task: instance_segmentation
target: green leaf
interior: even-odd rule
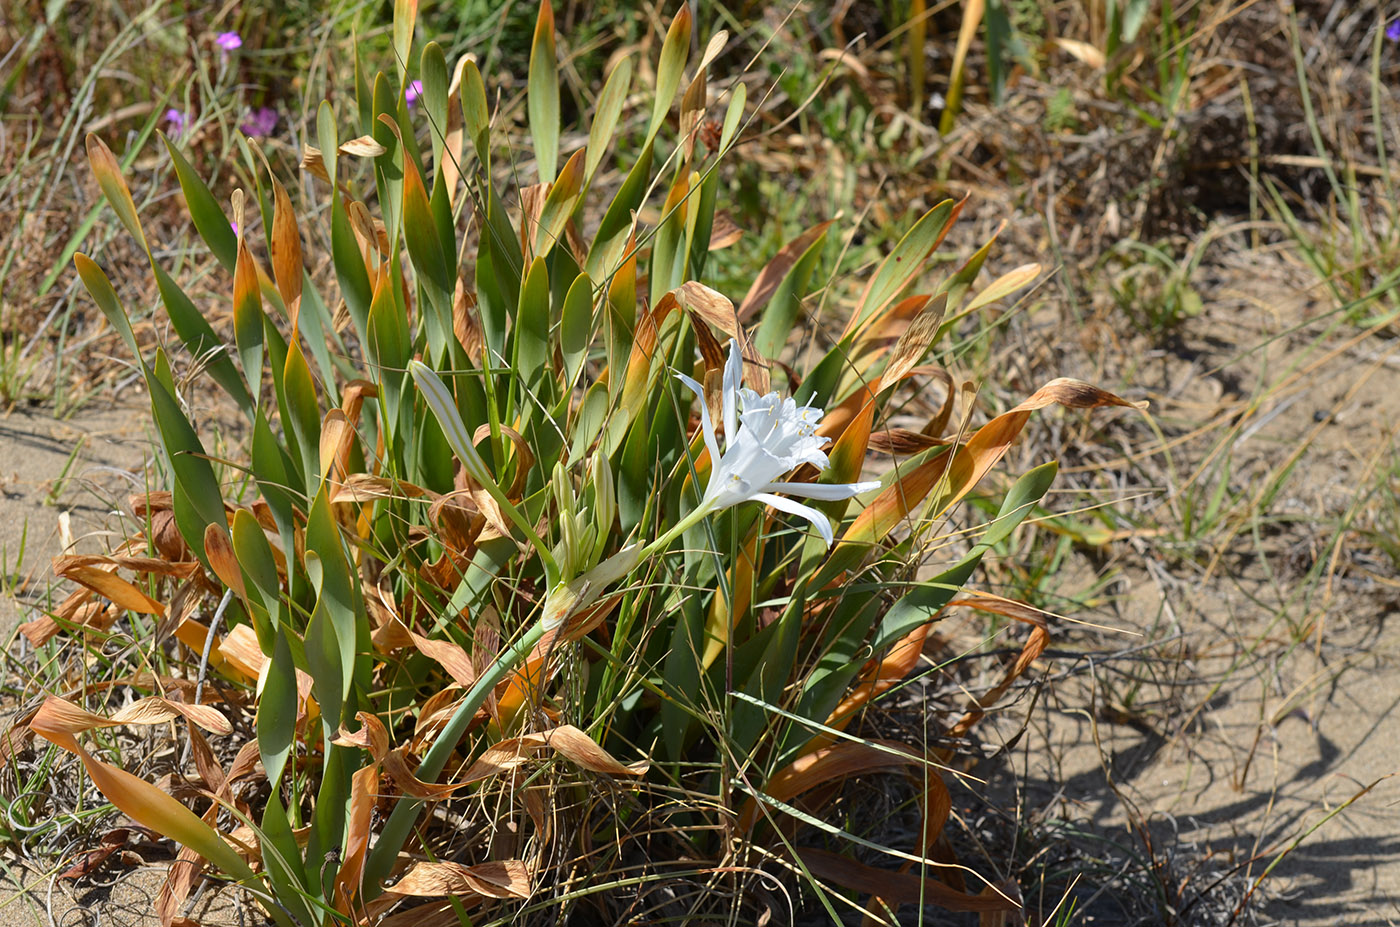
[[[697,203],[691,200],[692,182],[697,175],[679,178],[668,195],[662,213],[663,218],[654,236],[650,272],[650,302],[654,307],[665,294],[680,286],[686,280],[686,235],[689,211],[697,208]]]
[[[632,225],[632,213],[639,210],[646,197],[652,162],[652,148],[646,145],[603,215],[584,266],[593,279],[609,283],[622,258],[622,251]]]
[[[463,68],[460,91],[464,128],[476,151],[483,168],[483,175],[489,177],[490,152],[489,147],[489,110],[483,81],[475,61],[468,61]]]
[[[515,336],[515,354],[512,373],[522,389],[545,403],[549,401],[540,391],[551,352],[549,341],[550,319],[549,276],[545,260],[538,256],[533,262],[522,286]],[[527,397],[519,403],[521,416],[529,417],[533,403]]]
[[[401,86],[407,86],[407,66],[409,62],[418,9],[418,0],[395,0],[393,19],[393,49]]]
[[[804,599],[796,594],[782,616],[775,622],[762,650],[762,656],[748,678],[739,684],[739,690],[763,702],[776,705],[784,703],[783,694],[793,670],[800,636]],[[765,710],[746,701],[739,701],[734,704],[732,744],[741,756],[748,754],[758,742],[764,730],[771,722]]]
[[[424,314],[433,321],[428,327],[431,356],[441,357],[451,328],[451,303],[455,279],[455,272],[439,231],[438,217],[429,199],[416,163],[407,160],[403,188],[403,216],[405,241],[431,305],[422,307]]]
[[[321,918],[315,916],[307,902],[308,891],[301,850],[280,799],[275,790],[266,803],[260,827],[260,846],[262,861],[278,902],[286,907],[288,912],[297,923],[306,927],[322,922]],[[261,716],[262,703],[260,699],[259,707]]]
[[[369,306],[372,297],[368,274],[345,207],[335,186],[338,138],[333,113],[328,102],[323,102],[318,110],[317,119],[318,137],[326,169],[332,180],[330,196],[332,258],[339,287],[357,335],[364,336]]]
[[[958,564],[927,582],[919,583],[894,603],[884,617],[873,650],[875,654],[880,654],[921,624],[933,618],[957,593],[967,581],[985,553],[1003,540],[1031,514],[1049,489],[1057,471],[1057,464],[1053,461],[1027,472],[1015,482],[1003,501],[997,518],[987,527],[980,540]]]
[[[355,707],[352,684],[357,674],[357,652],[367,652],[369,644],[367,618],[358,589],[358,581],[351,571],[340,530],[330,506],[327,487],[323,486],[314,499],[307,517],[305,541],[308,557],[315,555],[318,565],[316,572],[307,567],[318,595],[317,608],[323,607],[333,629],[337,648],[338,670],[343,685],[336,706],[345,705],[344,713],[336,716],[332,729],[353,715]]]
[[[105,143],[93,133],[86,136],[86,145],[90,166],[105,197],[126,229],[149,255],[150,250],[137,214],[135,204],[115,157]]]
[[[803,718],[825,723],[847,692],[852,681],[866,663],[864,656],[869,634],[884,607],[884,601],[876,595],[849,590],[844,592],[822,634],[826,645],[817,658],[811,670],[801,682],[801,694],[792,712]],[[785,766],[795,758],[789,752],[805,745],[815,733],[815,728],[795,723],[788,727],[780,743],[776,767]]]
[[[433,146],[433,165],[434,177],[441,173],[446,142],[445,137],[448,125],[448,102],[449,76],[443,49],[435,42],[429,42],[420,55],[420,73],[423,89],[420,101],[428,120]]]
[[[881,262],[862,297],[859,309],[845,328],[848,333],[857,331],[872,317],[896,298],[923,270],[925,262],[941,241],[955,216],[955,202],[946,199],[928,211],[900,241],[889,255]]]
[[[615,129],[629,90],[633,67],[631,58],[623,57],[610,74],[598,99],[590,129],[584,173],[584,186],[588,188],[613,138]]]
[[[205,364],[209,373],[250,418],[254,406],[253,399],[227,351],[225,342],[217,335],[194,303],[175,282],[164,269],[152,262],[152,268],[162,300],[173,327],[191,354]]]
[[[288,455],[272,431],[264,415],[260,412],[255,419],[250,454],[253,474],[258,483],[259,491],[267,502],[282,537],[284,550],[291,547],[295,523],[293,486],[303,490],[305,486]]]
[[[688,3],[681,5],[668,30],[662,49],[656,72],[656,96],[644,147],[649,147],[666,119],[683,78],[685,65],[688,58],[693,20]]]
[[[234,553],[244,577],[247,595],[252,602],[263,609],[262,622],[254,622],[264,654],[270,656],[273,650],[274,636],[280,624],[278,609],[281,593],[276,563],[272,548],[255,516],[245,508],[235,510],[230,537]]]
[[[388,77],[381,72],[376,75],[373,91],[373,106],[375,115],[370,132],[375,141],[385,148],[385,153],[374,158],[376,185],[382,217],[392,250],[396,250],[399,238],[405,154],[405,147],[398,132],[379,117],[384,115],[396,126],[403,93],[398,91]]]
[[[674,763],[682,759],[686,743],[694,727],[693,720],[699,709],[699,693],[701,681],[700,663],[703,650],[704,613],[696,596],[687,596],[682,601],[673,627],[670,645],[667,649],[662,676],[665,698],[661,701],[659,713],[663,744],[667,758]],[[684,588],[697,588],[697,582],[687,581]]]
[[[985,15],[986,36],[987,80],[989,95],[994,105],[999,105],[1003,102],[1005,86],[1011,60],[1010,49],[1015,35],[1011,20],[1003,0],[988,0]]]
[[[583,170],[585,150],[581,148],[571,156],[549,191],[541,211],[539,225],[533,236],[535,255],[541,257],[548,255],[554,245],[563,239],[567,225],[580,201],[583,190]]]
[[[203,540],[206,527],[211,524],[226,525],[221,491],[201,442],[172,394],[156,372],[146,367],[146,380],[160,441],[173,476],[172,494],[176,525],[189,548],[207,566]]]
[[[564,393],[569,393],[577,382],[593,340],[594,328],[592,281],[584,271],[576,277],[569,289],[563,305],[560,332],[560,346],[565,368]]]
[[[607,419],[611,404],[610,394],[607,383],[600,381],[594,383],[588,390],[577,411],[572,432],[573,438],[569,453],[568,463],[571,467],[582,460],[597,439]]]
[[[525,516],[507,496],[474,446],[471,433],[462,420],[451,393],[435,372],[421,362],[410,361],[409,369],[425,401],[465,470],[489,493],[505,515],[522,533],[535,549],[545,567],[548,581],[552,586],[559,574],[557,564],[549,548],[535,531],[533,521]]]
[[[380,391],[379,397],[385,408],[385,420],[391,430],[387,436],[391,439],[397,433],[403,384],[412,349],[406,314],[396,299],[397,289],[386,276],[376,291],[369,316],[366,346],[373,379]]]
[[[485,366],[492,366],[494,359],[506,356],[507,326],[516,313],[524,266],[518,237],[510,224],[506,208],[496,191],[488,186],[490,201],[488,205],[486,226],[481,236],[476,269],[478,304],[490,359]]]
[[[283,424],[293,445],[293,451],[298,457],[308,487],[313,486],[319,472],[319,448],[321,415],[314,385],[309,369],[297,341],[289,346],[284,368],[283,378],[287,407],[291,420]]]
[[[74,264],[86,288],[112,327],[116,330],[128,351],[135,360],[141,360],[141,354],[127,315],[109,279],[99,266],[86,255],[80,252],[74,254]]]
[[[763,274],[756,280],[749,295],[754,297],[753,304],[747,296],[742,306],[741,318],[749,312],[762,310],[761,320],[754,338],[755,348],[765,357],[777,357],[793,332],[809,287],[811,276],[821,257],[830,223],[824,222],[805,233],[783,248],[765,269],[764,274],[781,275],[776,286],[766,293],[759,288],[763,281]]]
[[[995,235],[973,254],[958,270],[941,284],[937,292],[948,294],[947,305],[947,312],[955,314],[971,286],[975,281],[988,255],[995,240]]]
[[[190,215],[197,231],[224,268],[231,272],[235,267],[237,251],[237,236],[231,227],[230,222],[206,184],[165,134],[158,133],[170,156]]]
[[[298,703],[295,668],[287,637],[288,631],[276,635],[273,651],[270,656],[271,664],[257,706],[256,726],[260,755],[270,783],[279,784],[294,745]]]
[[[267,319],[262,309],[257,274],[252,257],[245,246],[240,243],[234,279],[233,312],[235,339],[245,378],[255,404],[258,400],[262,384],[264,347],[264,329]]]
[[[529,122],[538,167],[539,181],[543,183],[552,182],[555,178],[559,151],[560,113],[558,66],[555,45],[555,22],[550,0],[541,0],[530,54],[527,99]]]
[[[739,127],[746,103],[746,86],[742,83],[735,84],[721,132],[720,147],[721,152],[727,152]]]
[[[693,217],[688,234],[689,260],[689,279],[698,281],[703,279],[704,270],[710,254],[710,246],[713,230],[715,207],[720,176],[718,171],[710,170],[705,175],[700,185],[699,197],[692,203]]]

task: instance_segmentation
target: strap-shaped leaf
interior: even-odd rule
[[[483,81],[476,62],[468,60],[463,68],[460,92],[463,119],[466,132],[476,151],[483,168],[483,174],[489,178],[490,153],[489,148],[489,110]]]
[[[533,237],[535,255],[541,257],[546,256],[554,246],[562,240],[568,223],[580,202],[583,191],[584,175],[585,149],[578,149],[569,159],[551,187],[540,213],[539,223]]]
[[[221,870],[252,887],[257,885],[257,877],[233,848],[213,829],[171,795],[131,774],[96,759],[83,749],[61,720],[61,709],[72,704],[51,695],[40,708],[30,723],[30,728],[44,738],[79,757],[93,782],[108,800],[131,819],[197,852]]]
[[[557,564],[549,548],[534,530],[533,522],[522,513],[501,488],[487,465],[475,448],[472,435],[461,418],[451,392],[433,370],[417,360],[409,363],[409,369],[428,407],[442,429],[449,443],[468,474],[483,487],[501,509],[503,513],[534,547],[546,569],[547,577],[551,585],[558,579]]]
[[[189,352],[206,365],[208,372],[246,414],[250,415],[254,406],[253,399],[229,353],[225,342],[213,329],[193,301],[165,270],[153,261],[151,265],[164,306],[174,328]]]
[[[322,102],[317,114],[317,130],[327,171],[332,181],[330,196],[332,259],[339,287],[357,335],[363,338],[372,294],[367,270],[347,213],[336,184],[336,168],[338,157],[338,138],[334,114],[328,102]]]
[[[164,133],[158,133],[170,156],[189,212],[196,229],[211,251],[226,270],[233,270],[236,262],[237,237],[216,198],[178,149]]]
[[[287,431],[292,453],[297,456],[308,486],[314,486],[314,479],[319,470],[319,445],[321,414],[313,379],[298,342],[293,342],[288,348],[282,376],[286,406],[290,421],[282,423]]]
[[[430,42],[424,48],[420,56],[420,75],[423,87],[420,102],[428,121],[432,145],[434,176],[442,172],[448,120],[449,74],[443,49],[435,42]]]
[[[453,279],[427,191],[417,165],[410,161],[405,164],[403,191],[403,216],[405,240],[416,269],[424,280],[440,291],[452,292]]]
[[[958,564],[931,580],[916,584],[891,607],[883,617],[873,647],[875,653],[882,653],[921,623],[930,620],[960,591],[986,552],[1002,541],[1032,513],[1048,491],[1057,471],[1057,464],[1053,461],[1030,470],[1017,480],[1004,498],[996,519],[987,525],[979,541]]]
[[[584,172],[584,186],[590,186],[594,175],[611,143],[630,85],[633,69],[631,58],[622,57],[609,76],[598,98],[589,132],[588,151]]]
[[[653,154],[651,145],[646,144],[606,210],[597,230],[586,261],[586,269],[595,280],[607,280],[623,259],[624,247],[632,229],[634,213],[640,209],[647,195]]]
[[[889,255],[881,262],[861,298],[858,310],[852,314],[843,334],[843,339],[858,332],[879,312],[895,299],[923,270],[925,263],[947,234],[966,200],[956,203],[946,200],[931,208],[900,241]]]
[[[782,248],[755,279],[737,311],[742,321],[760,310],[763,314],[753,341],[756,348],[764,357],[776,357],[793,332],[810,284],[812,274],[820,259],[831,221],[826,221],[808,230]]]
[[[690,48],[690,42],[693,20],[688,3],[683,3],[672,21],[663,44],[657,68],[656,96],[646,136],[646,145],[648,148],[665,121],[681,83]]]
[[[558,68],[555,44],[555,20],[550,0],[541,0],[531,48],[527,93],[527,105],[540,182],[548,183],[555,179],[559,152],[560,111]]]
[[[131,356],[138,360],[142,357],[127,315],[119,300],[114,288],[103,270],[85,254],[80,252],[74,254],[74,264],[86,288],[111,326],[116,330]]]
[[[150,250],[139,219],[134,201],[115,157],[106,144],[94,134],[88,134],[86,138],[87,154],[91,168],[105,197],[126,229],[141,245],[148,254]]]
[[[592,282],[586,272],[581,272],[570,286],[561,312],[560,347],[565,366],[563,389],[564,394],[570,392],[577,381],[594,338],[593,287]]]
[[[418,10],[418,0],[395,0],[392,33],[395,62],[401,85],[406,85],[406,77]]]
[[[407,363],[411,357],[412,348],[406,313],[396,298],[397,290],[390,275],[384,274],[376,290],[369,317],[366,347],[371,367],[371,374],[379,388],[390,440],[397,433],[400,416],[400,404]]]
[[[259,401],[263,371],[265,315],[262,308],[256,268],[246,244],[240,236],[238,243],[238,259],[234,274],[233,311],[235,339],[245,378],[255,404]]]
[[[693,173],[680,177],[672,187],[663,206],[661,223],[653,239],[650,273],[650,300],[654,306],[666,294],[684,283],[686,268],[686,232],[689,219],[688,214],[696,205],[690,198],[692,183],[698,180],[698,175]]]
[[[174,478],[172,489],[174,511],[177,527],[188,546],[204,562],[203,540],[206,527],[211,524],[225,524],[225,518],[220,488],[202,444],[178,403],[157,371],[145,367],[146,380],[160,440]]]

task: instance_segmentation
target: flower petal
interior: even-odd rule
[[[742,354],[738,338],[731,339],[730,354],[723,375],[723,409],[727,443],[734,441],[738,426],[737,399],[743,372],[743,363]]]
[[[809,520],[823,538],[829,549],[835,540],[832,526],[827,516],[818,510],[786,498],[764,492],[751,495],[752,500],[762,502],[774,508]]]
[[[721,458],[719,447],[714,427],[710,415],[703,388],[697,381],[687,375],[677,372],[673,375],[697,395],[699,401],[704,441],[711,458],[711,470],[712,474],[718,469]]]
[[[784,493],[793,496],[829,501],[847,499],[868,491],[877,489],[882,485],[878,480],[844,484],[834,484],[791,482],[777,482],[766,484],[765,490]]]

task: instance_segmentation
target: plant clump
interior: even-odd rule
[[[946,539],[935,532],[1000,460],[1034,412],[1054,404],[1079,409],[1130,403],[1080,381],[1057,379],[976,429],[953,421],[956,389],[932,356],[957,321],[1033,282],[1034,264],[973,290],[992,242],[931,286],[924,270],[963,206],[947,200],[923,214],[844,305],[845,329],[792,368],[774,360],[800,322],[830,222],[793,239],[770,260],[738,303],[704,282],[725,236],[717,219],[722,167],[745,126],[744,84],[711,101],[720,33],[691,61],[691,14],[682,6],[661,48],[646,127],[607,202],[598,204],[599,178],[636,91],[630,59],[620,58],[597,99],[585,143],[564,151],[552,11],[543,4],[533,37],[526,104],[537,183],[498,188],[501,130],[473,58],[449,64],[436,43],[413,56],[414,3],[395,5],[395,70],[370,76],[359,60],[350,114],[323,103],[300,168],[315,179],[315,200],[300,209],[254,138],[239,140],[255,185],[222,206],[170,137],[164,139],[196,231],[231,278],[231,334],[162,267],[110,149],[89,136],[88,158],[109,205],[146,254],[171,328],[202,371],[190,386],[165,348],[143,355],[106,272],[82,253],[74,261],[85,286],[140,367],[159,440],[164,488],[130,500],[139,530],[109,557],[61,557],[55,567],[77,589],[23,632],[38,649],[114,632],[138,642],[137,668],[106,683],[50,695],[6,743],[15,752],[37,735],[73,756],[116,809],[181,847],[157,906],[164,924],[175,922],[201,871],[238,883],[277,924],[465,923],[565,916],[706,918],[761,907],[774,878],[796,881],[834,917],[852,903],[885,918],[905,902],[987,913],[1015,909],[1014,892],[977,882],[945,840],[951,752],[852,734],[858,714],[914,672],[931,626],[949,605],[966,604],[1023,622],[1031,631],[999,684],[971,701],[946,735],[962,738],[1048,643],[1044,614],[1016,602],[962,591],[982,558],[1036,510],[1055,476],[1052,462],[1015,478],[992,519]],[[849,777],[896,773],[916,783],[922,829],[916,852],[886,851],[883,869],[828,847],[879,845],[823,817],[824,804]],[[188,743],[179,789],[126,772],[112,728],[177,724]],[[211,453],[184,397],[211,381],[246,421],[246,456],[234,461]],[[885,424],[892,402],[933,381],[948,385],[940,411],[918,431]],[[334,292],[308,274],[305,248],[328,240]],[[267,260],[255,258],[251,218],[267,230]],[[865,478],[868,455],[894,459],[878,479]],[[302,234],[312,211],[323,217],[323,236]]]

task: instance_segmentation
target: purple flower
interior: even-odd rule
[[[178,139],[188,125],[189,117],[183,112],[176,108],[169,108],[164,115],[164,121],[168,127],[168,134],[173,139]]]
[[[279,114],[273,109],[264,106],[253,110],[249,113],[240,127],[242,132],[246,135],[257,137],[270,136],[279,123]]]
[[[406,87],[404,95],[407,106],[411,107],[415,106],[423,91],[422,82],[419,80],[414,80]]]
[[[230,225],[233,232],[237,234],[239,230],[238,223],[235,221],[230,221]]]
[[[1385,31],[1386,38],[1393,42],[1400,42],[1400,18],[1391,22]]]
[[[242,44],[242,40],[238,33],[234,32],[222,32],[216,38],[216,42],[226,53],[240,48]]]

